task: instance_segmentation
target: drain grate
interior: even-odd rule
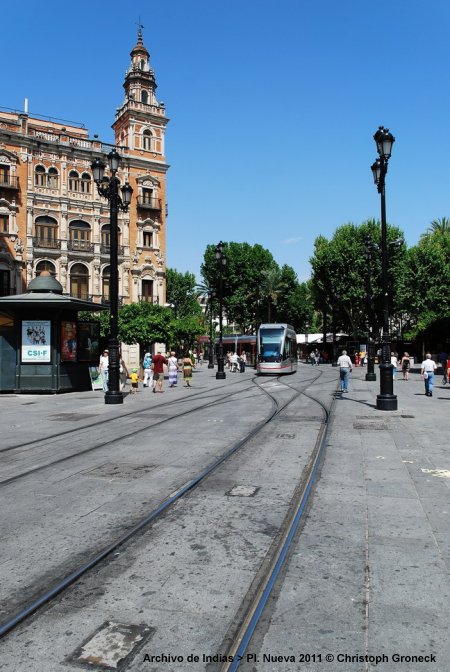
[[[235,496],[242,497],[253,497],[260,488],[259,487],[242,485],[235,485],[231,490],[225,493],[228,496],[237,497]]]
[[[53,421],[76,421],[91,418],[97,417],[97,414],[70,413],[63,413],[49,417]]]
[[[385,423],[381,423],[369,422],[359,421],[361,422],[353,422],[353,429],[363,430],[367,430],[382,431],[389,429]]]
[[[282,433],[277,435],[277,438],[286,439],[294,439],[296,436],[296,434],[286,433]]]
[[[124,463],[106,463],[92,469],[84,472],[84,475],[92,477],[120,480],[133,480],[142,477],[157,467],[154,465],[143,465]]]
[[[69,657],[69,661],[88,666],[109,670],[115,670],[122,669],[136,654],[156,631],[155,629],[144,625],[137,625],[118,623],[108,621],[101,625],[89,639],[85,641],[73,655]]]

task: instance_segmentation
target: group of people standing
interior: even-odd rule
[[[176,356],[175,351],[171,351],[170,354],[163,355],[160,351],[155,355],[151,356],[150,352],[145,353],[143,361],[143,387],[151,387],[154,394],[163,392],[164,374],[164,366],[167,366],[169,379],[169,387],[172,388],[178,384],[178,373],[182,371],[184,383],[186,387],[191,387],[192,376],[192,372],[195,367],[195,363],[188,352],[180,361]]]
[[[432,358],[431,354],[427,353],[421,365],[421,378],[424,382],[425,388],[425,395],[429,397],[433,397],[433,390],[435,374],[438,365]],[[344,349],[337,362],[340,369],[340,391],[344,393],[348,392],[349,375],[353,369],[353,363],[347,353]],[[391,364],[393,372],[393,379],[395,379],[398,367],[400,367],[403,375],[403,380],[409,380],[410,364],[410,355],[406,351],[399,362],[395,353],[391,351]],[[450,359],[446,353],[439,354],[439,362],[442,366],[444,376],[443,381],[444,386],[448,381],[448,372],[450,368]]]

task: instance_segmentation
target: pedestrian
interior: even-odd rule
[[[421,376],[424,381],[425,385],[425,395],[431,397],[433,392],[434,374],[437,367],[436,363],[431,358],[431,354],[427,352],[426,358],[421,365]]]
[[[340,391],[348,394],[348,387],[349,375],[353,368],[351,359],[347,354],[347,350],[343,350],[341,355],[338,359],[337,363],[340,368]]]
[[[393,375],[393,379],[394,381],[396,377],[396,373],[398,365],[398,360],[394,352],[391,352],[391,363]]]
[[[172,388],[177,384],[178,362],[174,351],[171,351],[168,360],[169,385],[170,388]]]
[[[138,391],[139,383],[138,372],[136,368],[134,368],[131,373],[130,375],[131,383],[131,387],[130,394],[135,395]]]
[[[164,364],[169,363],[166,357],[162,355],[160,350],[156,355],[154,355],[152,359],[153,369],[153,393],[159,392],[162,393],[163,391],[164,373]]]
[[[400,363],[402,371],[403,376],[403,380],[408,380],[409,378],[410,361],[410,357],[408,352],[404,352],[403,356]]]
[[[185,382],[185,386],[190,388],[192,379],[192,372],[194,364],[188,352],[187,352],[184,358],[182,363],[183,369],[183,378]]]
[[[129,374],[125,363],[121,356],[120,357],[120,365],[119,369],[120,383],[120,390],[122,391],[126,384]]]
[[[150,352],[146,352],[144,356],[142,367],[143,367],[143,387],[151,387],[153,384],[153,379],[152,358]]]
[[[245,350],[241,352],[240,361],[240,371],[241,373],[245,372],[247,361]]]
[[[109,352],[106,348],[100,357],[99,366],[99,370],[102,382],[104,392],[108,392],[108,381],[109,359]]]
[[[448,381],[448,369],[447,364],[449,357],[449,356],[446,351],[442,351],[438,356],[438,360],[441,366],[442,366],[443,374],[443,384],[446,385]]]
[[[355,357],[355,367],[359,367],[360,363],[360,359],[359,352],[355,352],[354,359]]]
[[[239,367],[239,358],[237,352],[233,352],[230,358],[230,371],[233,372],[237,372]]]

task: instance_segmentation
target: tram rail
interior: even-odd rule
[[[252,387],[246,387],[239,392],[246,392],[256,384],[259,389],[271,399],[271,410],[262,421],[258,422],[246,435],[235,441],[216,459],[161,503],[118,538],[110,543],[67,575],[58,579],[51,587],[42,587],[35,591],[36,596],[15,613],[8,616],[5,622],[0,625],[0,637],[4,637],[16,627],[54,599],[68,587],[78,581],[81,577],[108,557],[120,547],[137,535],[166,511],[172,505],[201,483],[208,476],[240,449],[278,415],[283,411],[315,380],[322,374],[319,370],[314,378],[301,381],[300,390],[288,385],[294,391],[294,395],[288,401],[281,404],[264,386],[264,381],[252,379]],[[209,406],[225,403],[229,397],[234,396],[239,393],[235,391],[218,400],[214,400]],[[200,410],[204,410],[205,405],[186,410],[186,413],[193,413]],[[162,424],[171,418],[165,418],[156,424]],[[145,429],[152,427],[157,423],[150,423]],[[139,432],[146,430],[140,427]],[[61,436],[68,433],[62,431]],[[144,410],[148,413],[148,408]]]

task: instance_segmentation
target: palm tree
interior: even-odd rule
[[[433,234],[437,233],[441,234],[450,233],[450,219],[446,217],[442,217],[434,220],[430,223],[430,227],[427,229],[427,233]]]
[[[275,267],[262,272],[263,278],[261,286],[261,294],[263,298],[267,299],[268,303],[268,322],[271,323],[271,311],[272,305],[277,305],[278,297],[283,291],[284,286],[280,269]]]

